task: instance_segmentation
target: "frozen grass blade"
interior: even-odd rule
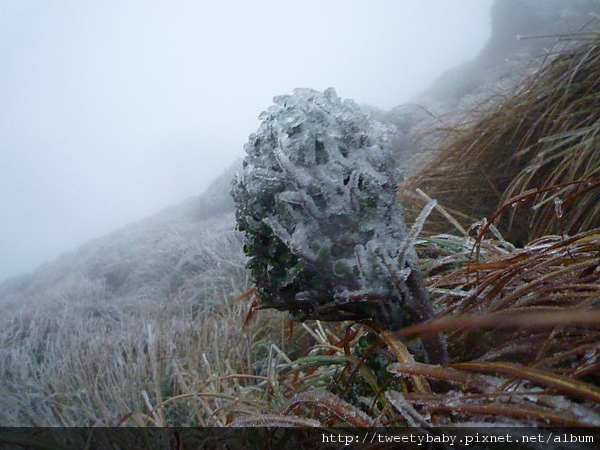
[[[337,396],[326,391],[318,390],[311,390],[299,394],[293,398],[286,409],[286,413],[291,413],[298,410],[303,406],[308,408],[312,414],[319,416],[319,409],[324,409],[330,413],[333,413],[341,421],[355,427],[365,428],[378,427],[382,426],[378,420],[370,417],[364,412]]]
[[[396,358],[397,362],[410,364],[415,363],[413,355],[408,350],[404,344],[398,339],[397,339],[393,333],[384,330],[381,334],[382,340],[386,343]],[[422,378],[418,372],[412,372],[411,380],[415,390],[422,393],[431,392],[431,389],[427,382]]]
[[[426,408],[430,413],[463,413],[473,415],[481,415],[494,417],[501,421],[509,418],[520,419],[523,424],[544,426],[569,427],[588,427],[593,425],[583,420],[572,417],[565,411],[556,412],[538,407],[522,405],[484,404],[476,404],[462,403],[458,401],[454,401],[449,404],[427,405]]]
[[[600,404],[600,389],[585,383],[555,374],[544,370],[527,367],[513,363],[497,362],[465,362],[450,365],[452,368],[469,371],[500,374],[516,378],[525,379],[553,390],[568,397],[572,397]]]
[[[425,377],[448,382],[461,386],[461,392],[490,392],[492,385],[482,377],[474,376],[452,368],[436,365],[431,365],[413,362],[414,363],[398,363],[390,364],[387,369],[389,372],[400,375],[408,374],[417,375],[420,377]]]
[[[425,323],[407,327],[395,333],[396,337],[401,338],[417,335],[424,336],[451,331],[460,330],[493,328],[502,329],[526,328],[532,330],[540,328],[545,329],[561,326],[600,327],[600,311],[579,310],[571,311],[562,310],[550,311],[530,311],[517,309],[510,312],[501,312],[485,315],[462,315],[442,317]]]
[[[304,427],[319,427],[319,422],[312,419],[283,415],[265,414],[263,415],[256,415],[249,418],[238,419],[228,425],[231,427],[295,427],[299,428]]]

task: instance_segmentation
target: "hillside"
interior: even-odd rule
[[[402,374],[415,388],[405,398],[430,409],[412,420],[443,413],[445,400],[434,399],[422,375],[457,384],[473,394],[459,419],[467,421],[488,408],[493,418],[504,418],[508,410],[498,403],[484,404],[491,389],[495,398],[503,398],[499,390],[517,376],[542,384],[543,390],[523,384],[516,412],[506,423],[515,424],[529,411],[526,424],[563,423],[555,408],[572,408],[569,425],[600,424],[600,395],[597,390],[597,332],[564,331],[512,334],[499,330],[480,340],[476,323],[462,330],[443,320],[439,326],[456,338],[450,348],[457,361],[503,361],[500,357],[539,358],[536,370],[504,366],[504,378],[486,378],[480,372],[467,379],[457,371],[427,366],[402,353],[393,337],[383,337],[391,350],[373,350],[373,335],[361,328],[298,324],[294,341],[286,338],[290,325],[285,315],[268,311],[253,315],[241,236],[234,228],[233,205],[229,193],[237,164],[217,179],[203,194],[88,243],[29,274],[0,283],[0,329],[0,425],[9,426],[211,425],[243,424],[253,413],[280,414],[274,424],[285,414],[296,425],[314,424],[297,417],[320,418],[325,407],[355,426],[375,425],[354,412],[381,383],[391,382],[389,373]],[[490,216],[506,199],[501,195],[484,205],[447,192],[461,194],[462,179],[452,188],[423,176],[439,169],[441,180],[452,179],[459,168],[478,173],[485,165],[472,155],[473,168],[454,155],[481,134],[487,122],[497,123],[509,135],[518,128],[520,112],[530,112],[535,122],[539,111],[530,109],[535,87],[550,85],[546,70],[557,75],[557,93],[579,60],[590,62],[577,51],[564,53],[564,49],[590,45],[583,53],[596,61],[597,34],[580,34],[577,41],[558,36],[516,40],[516,35],[548,35],[579,31],[599,6],[599,1],[549,1],[542,6],[533,0],[499,0],[493,10],[493,37],[477,59],[448,72],[410,105],[402,105],[389,112],[371,111],[379,120],[396,125],[395,150],[410,187],[421,186],[443,199],[446,194],[461,227],[468,228],[477,211],[460,209],[466,202]],[[441,316],[479,311],[495,314],[506,312],[500,306],[538,311],[554,308],[589,308],[597,303],[597,223],[586,223],[585,229],[568,229],[570,240],[552,235],[527,248],[529,241],[552,233],[522,233],[515,238],[518,249],[481,222],[478,236],[433,235],[436,224],[431,225],[419,248]],[[352,363],[357,365],[350,375],[352,389],[289,396],[306,381],[321,389]],[[481,288],[476,286],[467,263],[476,247],[480,257]],[[549,305],[529,283],[528,272],[541,278],[553,299]],[[580,97],[565,91],[560,106],[574,118]],[[494,129],[490,153],[508,142],[512,151],[520,145]],[[414,408],[389,392],[386,411]],[[587,180],[577,201],[597,195]],[[304,359],[301,372],[290,361],[307,354],[316,341],[316,350]],[[577,122],[569,129],[541,127],[563,137],[583,122]],[[562,218],[562,203],[551,199],[544,202]],[[522,270],[507,277],[501,271],[518,262]],[[380,363],[392,354],[399,364],[385,368]],[[595,134],[580,147],[595,150]],[[513,122],[501,115],[509,106],[514,108]],[[585,324],[597,317],[593,314],[573,319]],[[372,350],[379,360],[356,363],[364,355],[365,361]],[[555,387],[566,397],[548,395]],[[566,270],[572,258],[577,258],[577,266]],[[510,20],[517,8],[521,21]],[[537,134],[532,139],[555,143]],[[528,400],[543,394],[540,404]],[[587,132],[598,125],[584,123]],[[369,372],[362,384],[356,378]],[[304,405],[319,404],[313,411]],[[375,407],[373,416],[384,416]],[[552,179],[542,172],[538,179]],[[478,372],[472,365],[462,369]]]
[[[14,278],[4,283],[0,289],[0,297],[7,306],[22,306],[30,302],[53,304],[55,300],[69,299],[75,303],[92,295],[99,304],[114,305],[126,300],[153,297],[158,298],[171,296],[179,291],[197,275],[206,276],[212,284],[217,284],[219,279],[231,275],[225,272],[218,276],[213,272],[227,269],[217,265],[221,259],[230,267],[243,267],[239,240],[233,232],[233,218],[226,214],[232,212],[232,203],[227,193],[235,166],[215,180],[202,196],[191,198],[156,215],[113,232],[108,235],[84,244],[76,251],[63,255],[55,261],[44,265],[31,274]],[[214,253],[213,246],[218,248],[219,254]]]
[[[204,194],[167,209],[154,216],[92,241],[27,275],[10,279],[0,287],[0,296],[3,309],[0,360],[0,424],[18,426],[115,424],[119,415],[133,409],[142,410],[144,399],[137,387],[151,390],[152,384],[145,387],[141,380],[151,380],[157,369],[147,360],[149,342],[169,342],[171,347],[155,351],[173,351],[182,356],[180,363],[203,349],[212,361],[210,345],[202,342],[202,332],[211,333],[205,338],[211,341],[220,337],[239,343],[240,337],[225,337],[220,330],[209,332],[213,326],[224,327],[223,321],[212,320],[207,325],[207,316],[226,314],[224,320],[236,322],[241,305],[230,305],[229,301],[248,288],[241,238],[234,230],[231,200],[227,194],[234,167],[214,182]],[[121,409],[113,401],[95,397],[100,392],[117,396],[125,407]],[[242,346],[237,348],[245,362],[244,352],[250,352]],[[233,328],[243,334],[236,323]]]

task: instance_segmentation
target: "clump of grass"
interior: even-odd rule
[[[466,389],[461,394],[462,399],[453,403],[462,416],[471,419],[475,416],[499,419],[516,418],[522,423],[542,425],[547,424],[567,426],[597,424],[600,418],[600,385],[598,361],[600,333],[600,230],[594,230],[566,238],[550,236],[534,241],[523,248],[507,252],[503,247],[484,260],[476,258],[461,269],[429,279],[433,290],[438,293],[438,304],[444,307],[437,319],[429,323],[402,330],[397,336],[424,335],[431,332],[447,332],[450,353],[454,361],[447,369],[460,371],[459,376],[442,368],[432,372],[432,378],[451,379]],[[431,413],[449,411],[442,403],[424,409]],[[395,366],[393,371],[413,374],[419,368]],[[485,243],[490,248],[491,242],[486,242],[480,237],[477,245]],[[484,372],[494,374],[493,378],[481,377]]]
[[[175,301],[169,306],[147,304],[125,308],[115,317],[96,314],[86,317],[84,307],[67,308],[60,314],[47,312],[42,309],[21,312],[5,323],[1,335],[0,369],[4,394],[2,424],[18,426],[114,426],[119,423],[157,425],[225,424],[223,414],[219,413],[219,395],[225,396],[245,390],[245,379],[235,383],[208,381],[219,376],[240,372],[251,374],[262,364],[258,359],[262,357],[255,347],[268,331],[263,323],[243,330],[238,326],[245,308],[224,300],[219,306],[208,305],[200,311],[192,311],[192,306]],[[167,399],[197,390],[200,385],[198,398],[185,404],[172,401],[164,404]],[[231,392],[226,392],[226,383]]]
[[[429,288],[439,309],[437,318],[393,333],[383,331],[370,324],[303,324],[317,343],[301,358],[279,363],[276,367],[281,399],[285,399],[278,413],[254,414],[237,419],[233,425],[256,424],[276,426],[284,420],[313,420],[322,426],[383,427],[460,425],[477,424],[547,426],[598,426],[600,422],[600,276],[600,229],[569,237],[549,236],[517,249],[494,237],[460,238],[448,235],[434,236],[421,242],[421,246],[431,246],[430,263],[435,253],[446,262],[441,265],[430,264]],[[424,364],[415,338],[424,339],[438,333],[447,333],[451,362],[446,365]],[[470,247],[468,257],[463,250]]]
[[[30,285],[24,293],[15,291],[14,302],[0,319],[0,422],[6,426],[72,426],[225,425],[237,409],[246,410],[252,399],[261,405],[263,385],[268,386],[268,361],[277,346],[294,356],[294,345],[285,340],[283,318],[275,314],[264,314],[243,328],[248,304],[234,301],[234,297],[248,288],[248,282],[239,237],[229,224],[225,230],[220,220],[212,224],[206,220],[200,225],[168,229],[164,242],[158,242],[163,259],[136,246],[146,258],[138,263],[122,241],[122,251],[136,270],[129,273],[128,283],[138,283],[137,278],[148,279],[155,271],[154,281],[118,296],[106,283],[88,276],[74,264],[63,282]],[[83,249],[86,262],[100,261],[88,255],[94,252],[110,262],[112,256],[96,245]],[[188,234],[198,238],[183,249],[178,245]],[[169,263],[171,272],[162,272]]]
[[[435,223],[416,245],[436,310],[437,318],[393,332],[384,331],[372,323],[336,323],[307,322],[301,326],[315,342],[301,357],[293,358],[280,351],[271,361],[269,397],[276,400],[240,412],[230,425],[264,425],[304,424],[359,427],[465,425],[469,424],[583,426],[600,425],[600,367],[598,363],[600,335],[600,237],[597,204],[589,200],[598,195],[597,164],[595,157],[595,121],[585,122],[594,111],[579,114],[581,95],[595,108],[594,79],[583,77],[578,95],[571,92],[584,65],[595,64],[596,40],[590,40],[581,48],[557,57],[522,89],[465,129],[440,158],[410,180],[405,189],[422,186],[421,197],[441,200],[436,210],[455,234],[435,234]],[[450,363],[442,365],[426,363],[421,343],[437,333],[447,333]],[[555,80],[562,69],[571,86],[546,90],[545,76]],[[553,110],[557,99],[568,113],[564,118],[560,108]],[[534,206],[533,215],[523,214],[521,208]],[[422,208],[413,199],[414,210]]]
[[[495,100],[492,107],[487,104],[470,126],[458,128],[443,146],[444,150],[407,182],[403,194],[406,203],[411,204],[411,193],[418,187],[443,204],[464,227],[476,221],[494,216],[495,223],[509,241],[521,245],[545,234],[572,234],[600,226],[600,154],[598,134],[600,129],[600,38],[596,33],[582,35],[579,47],[554,55],[544,67],[513,94]],[[445,221],[436,220],[437,231],[447,228]],[[512,206],[494,215],[500,206],[508,203]]]
[[[315,421],[321,426],[345,425],[354,427],[467,425],[598,426],[600,422],[600,219],[598,146],[600,58],[600,41],[595,34],[580,47],[556,57],[517,93],[507,98],[464,130],[440,157],[407,182],[403,195],[416,186],[424,188],[420,197],[439,199],[438,215],[455,234],[435,234],[442,224],[429,221],[428,232],[416,244],[436,310],[436,318],[389,334],[372,324],[318,324],[312,331],[318,343],[302,358],[278,365],[280,397],[287,400],[277,414],[252,416],[264,425],[281,423],[281,417]],[[450,363],[442,365],[428,364],[421,355],[420,342],[435,334],[446,333]],[[410,197],[416,211],[420,209],[416,197]]]

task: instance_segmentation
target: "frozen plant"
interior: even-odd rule
[[[293,95],[276,96],[274,105],[260,115],[262,122],[245,147],[246,153],[242,173],[237,175],[232,193],[235,203],[238,228],[245,233],[244,251],[249,258],[248,267],[258,290],[261,306],[289,311],[297,320],[371,320],[383,328],[392,330],[430,318],[433,314],[430,302],[404,221],[402,207],[397,198],[398,174],[388,141],[391,130],[374,120],[353,101],[340,99],[331,87],[323,93],[309,89],[296,89]],[[444,351],[437,349],[432,359],[442,360]]]

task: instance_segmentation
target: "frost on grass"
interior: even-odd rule
[[[294,94],[275,97],[273,105],[259,116],[263,123],[245,146],[246,154],[242,173],[237,176],[232,193],[236,206],[236,218],[239,229],[245,233],[245,252],[249,257],[248,266],[258,289],[262,306],[290,311],[296,319],[345,320],[372,319],[384,328],[393,329],[430,317],[431,310],[412,245],[406,243],[408,233],[404,224],[403,211],[396,194],[398,175],[388,140],[391,130],[373,119],[353,101],[340,99],[332,88],[323,93],[309,89],[295,89]]]

